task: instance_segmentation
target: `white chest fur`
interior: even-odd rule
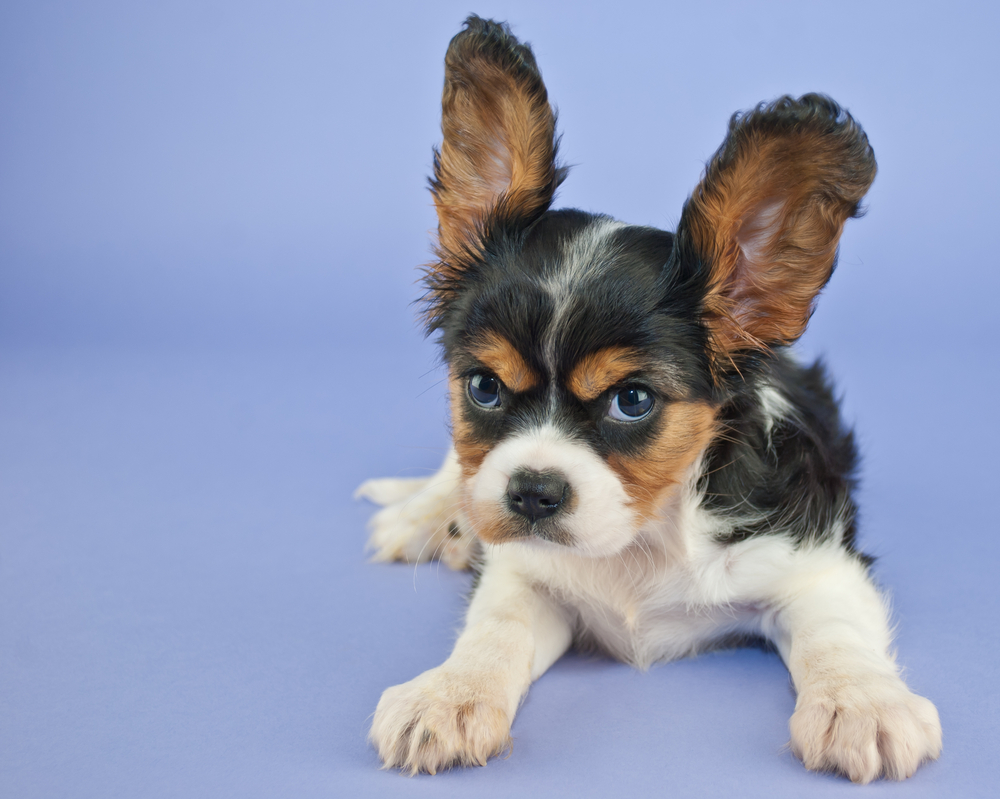
[[[655,523],[647,525],[630,545],[612,557],[588,558],[544,542],[487,547],[485,567],[528,582],[551,597],[567,616],[581,645],[593,645],[643,669],[656,661],[687,656],[733,634],[760,634],[774,606],[777,570],[794,555],[790,541],[775,536],[726,546],[715,541],[721,522],[699,508],[695,492],[681,492]]]

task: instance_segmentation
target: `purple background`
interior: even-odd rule
[[[380,691],[442,661],[450,649],[469,579],[439,566],[371,565],[362,553],[369,507],[351,500],[352,489],[366,477],[426,474],[447,447],[445,396],[435,352],[414,323],[415,266],[427,260],[434,219],[425,181],[438,131],[442,56],[470,4],[173,2],[64,4],[31,0],[0,8],[0,795],[5,797],[556,796],[652,795],[853,796],[860,790],[839,779],[807,773],[784,748],[794,698],[778,657],[753,650],[720,653],[637,672],[614,662],[568,655],[537,683],[516,719],[514,756],[476,769],[413,779],[380,771],[364,736]],[[1000,778],[998,658],[997,378],[998,54],[997,4],[735,3],[482,2],[474,11],[512,21],[516,33],[533,43],[560,118],[564,159],[575,167],[557,202],[671,229],[734,110],[786,93],[827,92],[851,109],[868,132],[881,165],[865,219],[848,224],[838,270],[800,350],[826,354],[865,454],[862,542],[894,600],[900,656],[912,688],[937,702],[945,730],[944,755],[904,784],[874,784],[865,795],[987,796]]]

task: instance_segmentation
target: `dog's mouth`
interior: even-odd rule
[[[572,547],[576,540],[563,521],[550,518],[542,518],[531,521],[523,516],[505,512],[499,518],[477,526],[476,534],[488,543],[495,544],[514,542],[530,543],[535,542],[545,542],[566,547]]]
[[[523,539],[544,541],[563,546],[570,547],[574,545],[574,537],[564,524],[559,521],[550,518],[546,518],[527,523],[523,520],[512,520],[511,528],[517,531],[515,536],[519,539]]]

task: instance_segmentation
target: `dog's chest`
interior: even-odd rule
[[[633,586],[620,580],[610,580],[603,586],[606,590],[596,593],[578,594],[568,602],[578,616],[578,635],[581,644],[594,646],[643,669],[657,661],[670,660],[690,655],[734,633],[748,632],[753,628],[758,608],[752,604],[704,602],[703,587],[695,584],[692,575],[682,568],[657,575],[661,579]]]
[[[532,582],[555,599],[574,620],[578,644],[601,650],[643,669],[655,662],[688,656],[734,634],[756,633],[761,606],[759,602],[748,601],[734,569],[734,553],[717,546],[671,560],[665,551],[643,546],[629,548],[616,558],[604,559],[558,558],[540,556],[527,550],[505,552],[502,558],[517,558],[519,571],[526,572]]]

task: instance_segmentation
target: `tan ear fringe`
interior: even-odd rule
[[[728,137],[706,167],[705,176],[685,207],[679,231],[710,270],[705,316],[716,350],[726,358],[737,351],[791,343],[803,333],[817,296],[834,269],[837,245],[846,219],[858,215],[860,202],[876,175],[876,161],[863,130],[834,101],[820,95],[806,95],[798,100],[786,97],[731,118]],[[740,246],[740,236],[768,211],[762,209],[778,209],[769,225],[774,230],[750,259]]]
[[[481,259],[484,240],[498,227],[515,224],[527,225],[547,209],[567,171],[556,164],[556,120],[532,51],[513,36],[507,26],[473,16],[467,19],[465,28],[451,42],[445,58],[445,80],[442,102],[443,143],[435,155],[431,189],[439,221],[437,262],[429,266],[428,323],[433,327],[437,306],[446,303],[455,284],[466,270]]]

